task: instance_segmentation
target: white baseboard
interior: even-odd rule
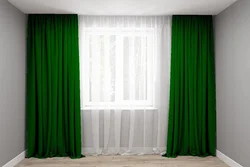
[[[18,155],[14,158],[4,165],[2,166],[5,167],[13,167],[23,160],[25,158],[26,152],[27,151],[24,151]]]
[[[244,167],[242,166],[238,163],[233,160],[218,150],[216,150],[216,156],[221,160],[231,167]]]

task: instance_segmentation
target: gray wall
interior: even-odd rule
[[[0,0],[0,166],[2,166],[19,154],[25,150],[25,87],[26,49],[26,15],[19,11],[6,0]]]
[[[215,25],[215,44],[216,66],[216,78],[217,100],[217,149],[245,167],[250,167],[250,0],[240,0],[215,17],[214,21]]]

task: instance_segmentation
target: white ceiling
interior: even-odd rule
[[[9,0],[12,4],[25,13],[76,13],[82,15],[161,15],[184,14],[188,14],[211,15],[215,15],[219,13],[232,4],[238,0]]]

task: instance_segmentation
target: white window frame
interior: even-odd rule
[[[84,42],[84,47],[87,51],[87,55],[83,55],[83,60],[81,57],[81,65],[85,68],[80,68],[84,70],[81,74],[81,77],[84,81],[81,82],[82,97],[82,109],[91,109],[95,108],[102,109],[123,109],[130,108],[128,109],[135,108],[153,108],[153,89],[154,91],[153,84],[153,51],[155,46],[153,40],[153,32],[154,28],[85,28],[84,32],[86,39]],[[89,63],[90,62],[89,57],[89,49],[87,49],[89,47],[89,40],[90,36],[95,36],[100,36],[100,35],[104,36],[104,42],[107,36],[113,35],[116,36],[116,51],[116,56],[123,56],[123,48],[122,50],[123,42],[123,37],[128,36],[134,39],[137,36],[141,37],[145,36],[151,40],[152,47],[148,47],[148,53],[152,53],[152,55],[147,57],[148,58],[147,65],[147,82],[146,80],[147,86],[147,100],[123,100],[123,76],[118,74],[123,74],[123,66],[122,59],[115,59],[120,61],[116,61],[116,67],[120,67],[118,72],[116,72],[116,81],[120,81],[115,84],[116,90],[122,90],[116,93],[115,100],[114,102],[91,102],[89,98],[90,96],[90,89],[89,80],[90,76]]]

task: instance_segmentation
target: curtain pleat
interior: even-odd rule
[[[78,158],[82,157],[81,152],[81,133],[80,98],[79,62],[78,29],[78,15],[28,15],[28,22],[27,55],[27,141],[27,157],[35,157],[42,158],[60,156],[69,156],[72,158]]]
[[[166,157],[175,157],[179,155],[207,156],[211,155],[215,156],[216,142],[216,118],[215,95],[214,47],[213,30],[213,25],[212,16],[173,16],[172,21],[172,45],[171,62],[170,95],[169,119]]]

